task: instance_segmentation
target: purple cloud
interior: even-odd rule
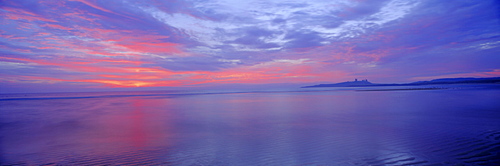
[[[409,82],[417,79],[452,76],[499,76],[499,55],[500,37],[498,8],[500,4],[493,0],[477,1],[429,1],[425,0],[311,1],[304,2],[274,1],[227,1],[223,0],[155,1],[97,1],[93,0],[47,1],[1,1],[0,60],[1,74],[0,86],[17,88],[27,86],[54,87],[49,85],[68,85],[81,84],[90,87],[190,86],[202,84],[299,82],[304,83],[345,81],[356,77],[379,81]]]

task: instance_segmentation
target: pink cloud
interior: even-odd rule
[[[97,4],[97,1],[89,0],[69,0],[71,1],[75,1],[80,2],[91,7],[101,11],[117,15],[128,18],[134,20],[136,20],[136,18],[131,17],[115,12],[112,11],[102,7]]]
[[[177,81],[148,81],[128,80],[113,80],[99,79],[93,80],[89,79],[91,80],[73,80],[71,81],[84,82],[101,83],[111,87],[150,87],[169,86],[177,86],[182,85]]]
[[[160,43],[151,43],[139,42],[135,42],[137,43],[117,44],[116,45],[125,47],[133,51],[141,52],[158,53],[176,53],[178,54],[183,52],[177,48],[181,45],[174,43],[170,43],[166,42]]]
[[[70,28],[59,25],[53,24],[44,24],[40,26],[44,27],[48,27],[57,29],[66,30],[73,30],[73,28]]]
[[[18,58],[2,58],[4,59],[28,62],[46,66],[54,66],[64,70],[82,72],[87,73],[84,77],[89,79],[77,79],[41,78],[37,78],[45,80],[68,82],[86,82],[99,83],[114,87],[174,86],[189,85],[208,83],[276,83],[286,81],[301,82],[330,81],[338,77],[345,76],[348,74],[338,71],[333,72],[315,71],[314,66],[322,65],[312,61],[304,60],[278,60],[250,66],[245,66],[218,71],[208,72],[210,71],[184,71],[178,72],[156,67],[135,67],[130,65],[142,64],[140,62],[126,61],[103,59],[98,59],[83,61],[74,60],[69,62],[66,58],[64,62],[55,59],[50,61],[42,60],[34,60]],[[118,63],[126,66],[116,66],[108,63]],[[103,62],[108,64],[105,66],[99,65]]]
[[[2,16],[8,19],[15,20],[19,20],[36,21],[55,22],[57,22],[57,21],[50,19],[45,18],[40,16],[36,14],[22,9],[6,7],[2,7],[2,9],[7,11],[9,12]]]
[[[106,12],[115,14],[117,14],[111,11],[101,7],[96,4],[95,1],[85,0],[69,0],[71,1],[75,1],[79,2],[84,3],[84,4],[96,9]]]

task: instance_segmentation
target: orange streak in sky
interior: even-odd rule
[[[81,82],[100,83],[112,87],[129,87],[174,86],[191,85],[207,83],[274,83],[286,81],[287,82],[300,82],[327,81],[342,76],[346,76],[347,73],[331,71],[330,72],[320,71],[314,71],[312,66],[323,65],[325,64],[313,63],[305,61],[299,64],[282,61],[276,61],[250,66],[246,66],[218,71],[172,71],[158,67],[154,68],[148,67],[142,67],[126,66],[134,63],[134,61],[125,61],[105,59],[94,59],[89,61],[77,62],[65,62],[38,60],[2,57],[2,59],[22,61],[34,63],[41,65],[56,66],[64,70],[70,70],[82,72],[87,72],[82,77],[87,79],[69,79],[47,78],[40,78],[30,77],[36,79],[66,82]],[[100,64],[110,66],[99,66],[100,61],[107,64]],[[117,66],[111,63],[117,63],[124,66]]]
[[[128,79],[133,79],[150,80],[161,79],[165,77],[154,75],[99,75],[97,76],[111,78]]]

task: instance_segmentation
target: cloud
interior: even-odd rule
[[[207,83],[219,84],[228,83],[261,83],[342,81],[364,77],[374,81],[401,80],[468,73],[479,73],[485,76],[497,75],[499,41],[497,2],[493,0],[475,1],[371,0],[354,1],[350,0],[323,1],[315,0],[301,2],[285,0],[253,0],[249,1],[233,0],[142,1],[138,0],[117,1],[75,0],[62,2],[56,1],[35,1],[28,3],[10,1],[3,3],[0,9],[0,58],[1,76],[12,85],[15,81],[45,84],[82,84],[86,86],[102,85],[111,87],[164,86],[183,86]]]
[[[321,46],[346,37],[352,38],[364,34],[373,29],[395,20],[401,19],[420,3],[416,1],[409,1],[393,0],[384,4],[377,1],[366,3],[358,3],[350,1],[296,3],[284,1],[250,1],[246,2],[222,1],[192,1],[193,7],[188,13],[176,12],[171,13],[152,7],[142,7],[143,10],[159,21],[179,30],[193,40],[212,48],[222,45],[227,45],[238,51],[268,51],[279,50],[283,48],[300,48]],[[203,14],[208,14],[208,18],[195,17]],[[350,13],[341,13],[346,10],[351,11]],[[338,16],[332,15],[335,12]]]
[[[5,14],[3,18],[9,19],[12,20],[17,20],[36,21],[54,22],[58,22],[52,19],[44,18],[44,17],[29,11],[24,10],[24,9],[8,7],[7,6],[3,6],[0,8],[4,11],[1,12]]]
[[[95,1],[89,0],[69,0],[71,1],[75,1],[80,2],[93,8],[106,12],[111,13],[115,13],[107,9],[101,7],[97,5]]]
[[[218,59],[219,62],[223,62],[227,63],[236,64],[241,63],[241,60],[236,59],[232,60],[226,59]]]
[[[330,39],[345,38],[345,37],[349,38],[356,37],[367,32],[367,31],[381,26],[392,21],[402,18],[411,11],[411,9],[420,4],[416,1],[392,0],[387,4],[380,9],[380,11],[371,15],[352,20],[345,20],[342,24],[335,28],[326,28],[322,26],[315,25],[306,27],[306,28],[316,32],[321,33],[323,37]]]
[[[183,33],[187,35],[194,40],[201,42],[210,46],[221,44],[221,39],[217,38],[218,29],[224,30],[225,29],[235,28],[236,26],[231,24],[227,24],[196,18],[192,16],[186,14],[176,13],[171,14],[167,13],[155,8],[150,7],[142,10],[149,13],[156,19],[168,25],[177,29]]]

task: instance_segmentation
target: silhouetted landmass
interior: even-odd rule
[[[303,88],[328,87],[359,87],[380,86],[412,86],[427,85],[448,84],[475,84],[496,83],[500,83],[500,77],[491,77],[489,78],[448,78],[436,79],[429,81],[420,81],[411,83],[397,84],[382,84],[372,83],[367,80],[365,80],[357,81],[359,80],[338,83],[332,84],[321,84],[310,86],[301,87]]]

